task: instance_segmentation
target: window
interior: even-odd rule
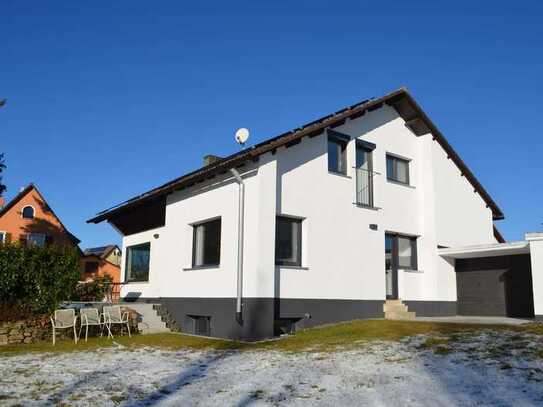
[[[276,219],[276,237],[275,260],[276,265],[301,266],[301,260],[302,228],[301,229],[302,219],[279,216]]]
[[[189,317],[193,319],[193,324],[194,334],[199,335],[206,336],[210,336],[210,319],[212,319],[208,316],[199,316],[193,315]]]
[[[373,194],[373,171],[372,148],[357,142],[356,151],[356,182],[357,204],[373,207],[374,203]]]
[[[31,206],[25,206],[22,211],[22,217],[26,219],[33,219],[34,217],[34,208]]]
[[[141,282],[148,281],[149,274],[150,254],[150,243],[141,244],[127,247],[127,253],[125,275],[125,282]]]
[[[85,263],[85,273],[93,274],[97,272],[98,271],[99,263],[94,261],[90,261]]]
[[[390,269],[394,267],[400,269],[410,269],[417,270],[417,250],[416,237],[407,236],[387,233],[385,236],[385,254],[386,268]]]
[[[387,155],[386,160],[387,178],[388,180],[405,184],[409,184],[409,160],[404,159],[391,155]]]
[[[193,225],[193,257],[192,266],[193,268],[200,267],[216,266],[220,264],[220,253],[221,231],[221,218],[202,223]]]
[[[27,245],[35,245],[41,247],[45,245],[46,240],[46,236],[45,234],[37,233],[29,233],[27,236]]]
[[[0,231],[0,243],[5,243],[7,239],[6,238],[7,233],[3,231]]]
[[[335,173],[346,174],[347,170],[346,153],[347,141],[336,137],[328,136],[328,171]]]

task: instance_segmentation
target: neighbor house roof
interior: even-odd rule
[[[92,223],[99,223],[129,209],[169,194],[174,191],[186,188],[234,168],[250,160],[256,161],[259,156],[268,152],[274,152],[278,147],[289,146],[299,143],[303,137],[313,137],[320,134],[327,128],[332,128],[342,125],[348,119],[352,119],[363,116],[367,112],[375,110],[386,104],[394,107],[405,121],[407,126],[417,135],[432,133],[433,137],[444,149],[448,157],[457,165],[461,172],[472,185],[474,189],[482,198],[493,213],[493,220],[504,219],[503,213],[475,176],[418,104],[406,89],[402,88],[378,98],[369,99],[345,108],[260,143],[234,154],[211,163],[195,171],[189,173],[99,213],[87,222]]]
[[[49,205],[41,193],[36,186],[32,183],[24,188],[3,207],[0,210],[0,218],[6,213],[18,202],[31,191],[34,190],[47,205],[47,208],[56,219],[75,245],[78,245],[81,241],[66,228],[60,219],[55,213]]]
[[[106,245],[108,246],[104,246],[98,247],[85,249],[82,253],[86,256],[93,255],[101,258],[104,259],[116,248],[120,251],[120,250],[117,245]]]

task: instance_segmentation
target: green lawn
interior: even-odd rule
[[[504,330],[522,332],[527,332],[543,336],[543,325],[533,324],[522,326],[486,325],[378,320],[361,320],[309,329],[299,332],[294,335],[283,338],[254,343],[250,343],[199,337],[174,333],[126,336],[116,336],[114,340],[109,340],[105,338],[89,338],[88,342],[82,341],[75,345],[72,339],[60,341],[54,347],[50,341],[24,345],[8,346],[0,346],[0,355],[34,352],[67,352],[91,350],[120,345],[130,348],[147,347],[170,349],[198,349],[235,350],[265,350],[295,352],[306,351],[331,351],[356,347],[365,342],[376,341],[396,341],[406,337],[421,334],[447,336],[462,333],[486,330]]]

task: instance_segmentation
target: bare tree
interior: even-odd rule
[[[6,167],[3,153],[0,153],[0,197],[7,188],[2,182],[2,173]]]

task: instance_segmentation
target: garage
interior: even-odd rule
[[[440,255],[449,261],[454,261],[455,266],[457,299],[457,314],[465,316],[490,316],[524,318],[534,318],[534,301],[533,276],[532,272],[533,260],[528,241],[492,244],[454,248],[443,248],[439,250]]]
[[[502,316],[522,318],[530,318],[534,316],[530,255],[526,254],[491,257],[460,259],[456,260],[457,302],[457,311],[459,315],[476,316]]]

